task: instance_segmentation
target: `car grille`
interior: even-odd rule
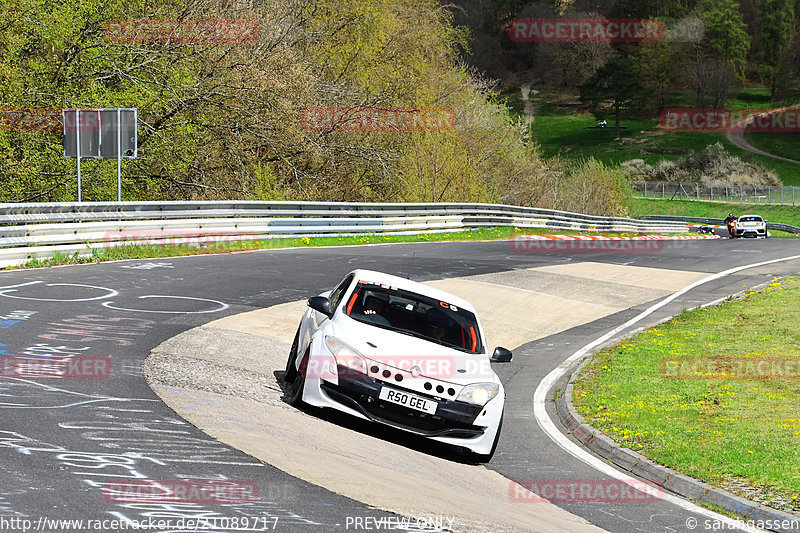
[[[469,405],[462,402],[438,401],[439,407],[436,415],[417,411],[379,399],[376,394],[380,387],[378,383],[375,388],[358,390],[350,382],[346,388],[325,381],[321,387],[333,399],[350,407],[357,409],[370,419],[417,432],[429,436],[444,436],[458,438],[473,438],[484,433],[484,429],[472,424],[483,407]]]

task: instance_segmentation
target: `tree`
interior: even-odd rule
[[[581,102],[588,105],[594,110],[607,106],[613,110],[615,117],[616,138],[620,138],[620,114],[622,110],[631,108],[642,94],[643,89],[640,72],[636,64],[632,59],[614,55],[589,78],[579,86]]]
[[[743,80],[750,40],[739,6],[735,0],[704,0],[699,7],[700,17],[705,24],[705,33],[703,41],[695,46],[695,68],[693,74],[696,84],[699,107],[705,107],[708,96],[712,97],[714,109],[723,107],[730,87],[736,80]]]
[[[642,78],[642,82],[647,94],[646,98],[648,107],[660,111],[667,107],[667,101],[670,93],[683,90],[687,86],[688,78],[684,64],[686,53],[689,47],[686,43],[678,42],[646,42],[639,44],[636,56]]]
[[[790,46],[795,29],[794,0],[762,0],[758,15],[758,20],[760,24],[760,32],[757,47],[758,72],[762,79],[770,87],[771,99],[775,97],[777,85],[778,69],[781,56]]]

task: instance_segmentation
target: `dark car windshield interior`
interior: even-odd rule
[[[347,301],[344,311],[346,315],[358,321],[382,328],[406,334],[469,353],[483,353],[483,348],[475,315],[471,312],[445,302],[383,284],[374,284],[360,281]]]

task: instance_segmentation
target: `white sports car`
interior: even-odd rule
[[[766,221],[761,216],[755,215],[743,215],[734,223],[734,233],[735,237],[760,237],[767,238],[769,235],[766,226]]]
[[[510,350],[498,346],[489,358],[482,328],[474,310],[469,303],[443,291],[402,278],[366,270],[351,271],[334,290],[310,298],[293,343],[286,366],[287,397],[294,406],[306,404],[341,411],[360,418],[383,424],[468,450],[477,461],[489,461],[496,448],[501,428],[505,395],[502,384],[488,363],[511,361]]]

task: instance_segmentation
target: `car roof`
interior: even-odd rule
[[[357,280],[362,280],[374,283],[381,283],[413,292],[452,304],[477,314],[474,308],[469,302],[450,293],[409,279],[381,272],[363,269],[359,269],[352,272]]]

